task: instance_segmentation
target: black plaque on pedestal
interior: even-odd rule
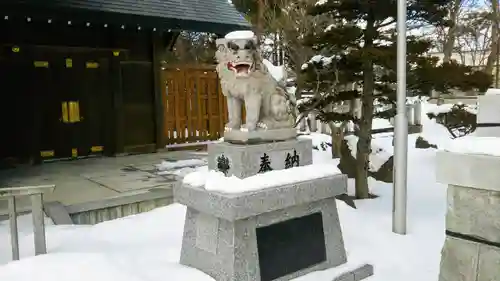
[[[278,278],[315,265],[320,263],[326,261],[326,253],[322,214],[320,212],[302,217],[292,219],[268,226],[256,229],[258,253],[260,269],[261,281],[271,281]]]

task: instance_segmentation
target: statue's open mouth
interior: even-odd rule
[[[249,74],[252,66],[252,64],[248,63],[228,63],[228,69],[232,70],[233,71],[237,73],[235,74]]]

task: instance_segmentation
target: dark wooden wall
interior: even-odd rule
[[[18,46],[24,50],[36,50],[50,53],[54,56],[72,54],[84,54],[84,56],[98,60],[105,59],[109,68],[109,74],[104,82],[109,83],[108,92],[111,102],[108,109],[107,132],[107,147],[104,154],[113,155],[128,152],[151,152],[165,145],[162,139],[163,117],[159,73],[160,69],[159,62],[163,48],[160,32],[127,28],[123,29],[118,26],[88,25],[84,22],[53,22],[49,23],[47,19],[33,19],[29,22],[24,19],[12,19],[6,20],[0,19],[0,45],[5,50],[9,50],[10,46]]]

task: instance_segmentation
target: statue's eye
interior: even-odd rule
[[[254,50],[256,49],[256,45],[255,45],[254,41],[251,40],[249,41],[245,44],[244,49],[250,50]]]
[[[238,51],[239,50],[239,46],[236,44],[232,42],[229,42],[228,44],[228,48],[234,51]]]

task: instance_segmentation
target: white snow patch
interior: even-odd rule
[[[378,129],[389,128],[393,128],[393,126],[390,122],[389,120],[381,118],[374,118],[372,122],[372,129]]]
[[[477,105],[471,104],[455,103],[457,104],[446,104],[438,105],[426,104],[426,112],[429,113],[436,115],[447,113],[452,111],[453,108],[457,105],[458,105],[464,106],[463,109],[468,112],[472,114],[477,114]]]
[[[249,30],[237,30],[239,31],[234,31],[229,33],[225,35],[225,39],[232,40],[251,39],[255,39],[255,33]]]
[[[324,30],[324,32],[328,32],[332,30],[335,26],[335,24],[331,24],[327,26]]]
[[[469,136],[465,136],[465,137],[454,139],[450,141],[447,145],[443,147],[443,150],[456,153],[467,154],[484,155],[495,156],[500,157],[500,138],[496,137],[483,137]]]
[[[381,168],[383,164],[387,162],[389,158],[393,155],[393,149],[392,145],[383,147],[379,142],[378,144],[375,138],[371,142],[371,152],[369,156],[369,170],[373,172],[377,172]],[[357,153],[357,143],[359,139],[356,135],[351,135],[349,136],[345,136],[344,138],[346,141],[352,156],[356,159]]]
[[[286,71],[284,66],[275,66],[273,63],[266,59],[262,59],[264,64],[267,68],[273,78],[278,82],[280,82],[286,79]]]
[[[201,159],[186,159],[188,160],[170,161],[163,161],[159,164],[156,165],[157,170],[160,171],[166,171],[170,170],[196,166],[206,165],[206,161]]]
[[[259,190],[276,186],[291,184],[298,182],[311,180],[339,174],[341,174],[340,170],[335,165],[327,164],[314,164],[305,166],[295,167],[282,170],[274,170],[264,173],[259,174],[242,179],[235,176],[226,177],[222,172],[205,169],[196,171],[185,176],[182,183],[198,187],[203,187],[208,190],[226,193],[238,193]]]
[[[495,88],[491,88],[487,90],[485,94],[486,95],[500,95],[500,89]]]
[[[315,6],[318,6],[326,4],[328,1],[329,0],[320,0],[316,2]]]

